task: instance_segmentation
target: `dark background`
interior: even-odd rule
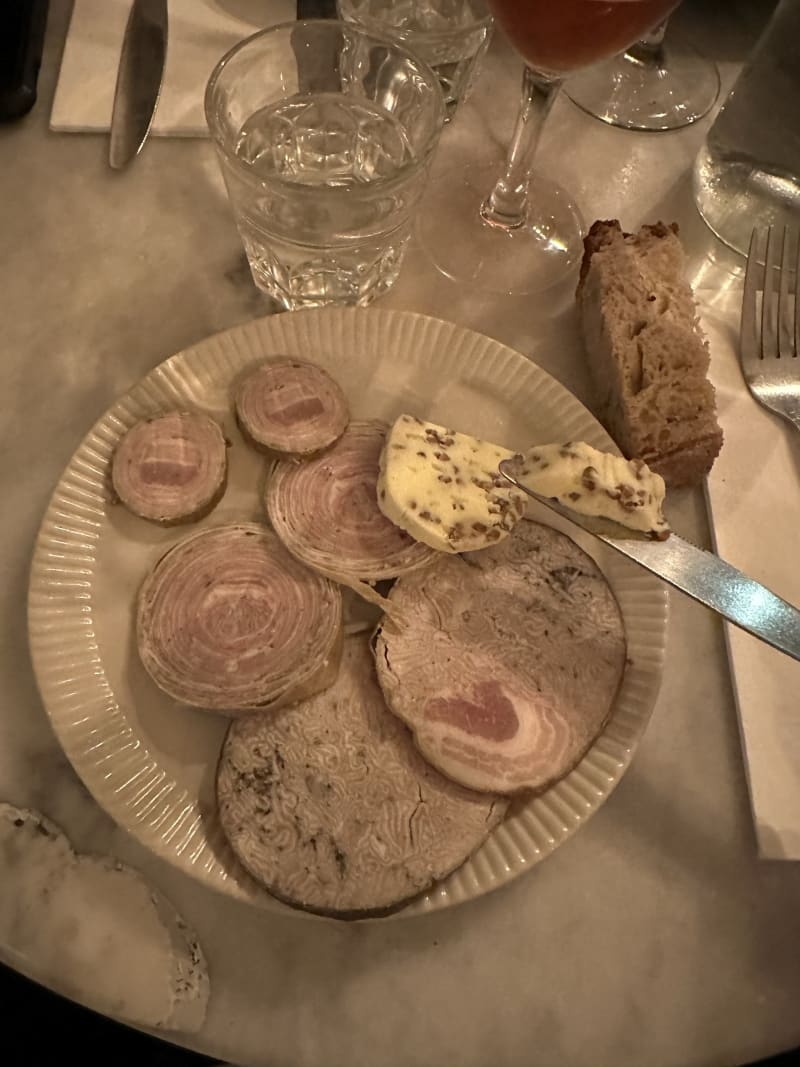
[[[179,1067],[202,1067],[216,1062],[111,1021],[56,995],[0,964],[0,1064],[4,1067],[64,1067],[75,1060],[80,1067]]]

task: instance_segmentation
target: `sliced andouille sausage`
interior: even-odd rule
[[[260,450],[306,456],[320,452],[335,442],[344,431],[349,421],[348,403],[340,387],[328,373],[314,363],[297,358],[286,356],[269,359],[243,378],[236,391],[234,402],[237,420],[243,435],[249,443]]]
[[[378,464],[387,429],[386,424],[378,421],[354,421],[332,448],[322,455],[302,463],[282,459],[275,464],[267,481],[265,501],[268,517],[276,532],[291,553],[307,565],[369,598],[377,596],[368,584],[406,574],[430,564],[438,555],[433,549],[416,541],[383,515],[377,503]]]
[[[338,679],[328,691],[274,715],[259,714],[235,721],[229,730],[218,767],[217,792],[221,824],[234,852],[248,871],[275,896],[295,907],[343,919],[387,913],[425,890],[465,861],[504,817],[507,805],[505,799],[464,789],[435,771],[416,750],[410,732],[386,707],[376,679],[367,637],[347,637]]]
[[[129,510],[140,517],[165,526],[186,523],[200,519],[211,511],[225,492],[227,476],[227,442],[219,425],[210,417],[200,412],[174,411],[143,420],[135,424],[122,438],[113,455],[111,469],[112,485],[118,497]]]
[[[506,794],[524,790],[542,790],[571,771],[606,724],[623,674],[626,655],[624,625],[615,597],[596,563],[566,536],[549,527],[523,519],[509,536],[490,548],[460,556],[444,556],[435,568],[398,579],[389,599],[401,609],[402,623],[385,617],[377,636],[375,654],[378,679],[390,708],[411,727],[422,754],[442,772],[468,788]]]
[[[292,558],[272,531],[254,522],[206,528],[182,540],[159,560],[140,589],[137,616],[137,640],[141,661],[155,683],[171,697],[186,704],[231,714],[278,707],[323,689],[335,678],[342,641],[342,605],[339,587]]]

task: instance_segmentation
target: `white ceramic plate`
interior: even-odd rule
[[[220,831],[214,799],[214,770],[226,726],[225,718],[176,704],[155,688],[139,662],[134,639],[134,600],[144,575],[166,549],[186,534],[188,528],[159,529],[112,503],[109,487],[110,458],[120,437],[142,416],[177,407],[202,409],[222,422],[232,443],[228,489],[220,505],[198,526],[261,517],[259,492],[264,460],[243,443],[232,416],[230,392],[233,378],[266,355],[284,353],[312,358],[331,372],[348,394],[353,416],[393,418],[404,410],[514,448],[549,441],[585,440],[598,447],[614,448],[600,424],[566,389],[522,355],[486,337],[442,321],[407,312],[345,309],[308,311],[265,318],[217,335],[163,362],[113,405],[89,432],[68,465],[52,497],[36,542],[29,593],[29,633],[35,673],[54,731],[85,785],[108,813],[153,852],[215,889],[280,911],[290,911],[257,887],[237,864]],[[407,916],[451,906],[499,887],[541,860],[582,825],[610,794],[626,768],[647,723],[660,682],[666,636],[667,596],[660,581],[587,538],[580,543],[601,563],[621,606],[629,640],[629,664],[608,726],[573,772],[546,793],[520,804],[470,860],[430,892],[397,914]],[[544,520],[560,525],[547,510]]]

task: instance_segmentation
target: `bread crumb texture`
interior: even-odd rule
[[[676,224],[644,226],[635,234],[624,233],[616,220],[594,222],[586,238],[577,299],[587,358],[596,393],[599,416],[626,456],[643,460],[672,488],[698,485],[707,474],[722,446],[722,431],[717,421],[715,391],[708,378],[709,350],[699,323],[693,292],[685,277],[686,263]]]

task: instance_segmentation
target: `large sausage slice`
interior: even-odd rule
[[[430,570],[398,579],[389,595],[397,614],[382,621],[376,644],[377,675],[389,707],[413,729],[419,750],[442,772],[468,788],[503,793],[542,789],[563,776],[578,762],[606,722],[623,673],[626,647],[622,618],[614,596],[596,564],[566,536],[546,526],[523,520],[506,539],[489,549],[445,558]]]
[[[418,894],[461,864],[483,841],[504,816],[507,804],[504,799],[466,790],[441,775],[420,756],[406,727],[388,711],[375,678],[371,654],[366,637],[347,638],[338,679],[328,691],[275,715],[255,715],[233,722],[226,738],[216,778],[221,825],[236,855],[253,876],[278,898],[303,909],[344,918],[386,913]]]
[[[179,542],[159,560],[143,583],[137,603],[137,643],[143,665],[157,685],[177,701],[229,714],[277,707],[315,693],[333,682],[341,649],[342,607],[339,587],[295,561],[271,530],[251,522],[202,529]]]

